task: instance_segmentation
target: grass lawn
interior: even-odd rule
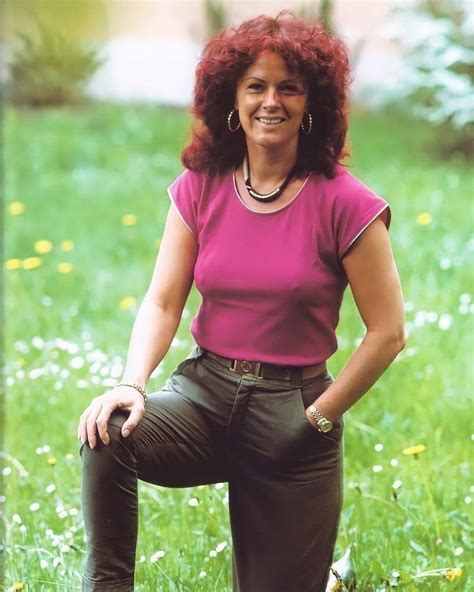
[[[180,171],[179,153],[188,135],[189,116],[185,112],[153,107],[100,105],[87,109],[5,110],[5,377],[6,393],[2,499],[4,528],[5,590],[17,583],[30,592],[79,590],[84,548],[84,532],[80,509],[80,463],[76,433],[77,419],[89,401],[120,378],[134,315],[149,283],[169,202],[166,188]],[[401,116],[355,112],[352,118],[352,172],[390,202],[393,217],[390,235],[406,298],[407,346],[373,388],[345,415],[345,502],[335,556],[336,560],[351,543],[360,592],[392,589],[437,591],[474,589],[474,577],[467,558],[473,546],[471,519],[474,493],[470,455],[472,424],[473,297],[472,176],[461,160],[441,161],[429,154],[439,140],[432,129]],[[231,541],[228,520],[227,484],[173,490],[140,484],[140,527],[136,575],[137,591],[190,592],[231,592]],[[193,288],[172,348],[152,377],[148,390],[158,390],[177,363],[193,346],[188,327],[201,299]],[[340,348],[328,364],[336,376],[365,332],[348,289],[345,296],[338,333]],[[426,576],[421,573],[442,568],[462,568],[462,575]],[[427,448],[415,456],[401,451],[417,444]]]

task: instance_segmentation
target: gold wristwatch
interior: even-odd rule
[[[326,432],[330,431],[333,427],[333,423],[322,415],[316,408],[314,405],[309,405],[309,409],[312,415],[316,421],[318,425],[319,430],[322,432]]]

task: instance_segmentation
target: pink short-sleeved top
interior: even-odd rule
[[[199,248],[194,271],[194,282],[202,297],[201,305],[191,324],[191,332],[197,345],[228,358],[300,366],[316,364],[329,358],[337,349],[336,329],[343,295],[348,283],[341,261],[349,248],[367,227],[381,214],[388,229],[392,214],[388,204],[342,166],[338,166],[333,180],[312,171],[292,201],[274,212],[255,212],[241,200],[236,187],[233,170],[219,176],[186,170],[169,186],[168,193],[179,215],[197,240]]]

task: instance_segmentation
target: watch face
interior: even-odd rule
[[[328,420],[325,420],[320,422],[320,427],[323,432],[327,432],[331,430],[333,427],[333,426],[332,422]]]

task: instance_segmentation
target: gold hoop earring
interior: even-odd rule
[[[301,123],[301,128],[306,135],[308,135],[311,133],[312,129],[312,117],[311,113],[307,112],[306,111],[303,115],[303,119]],[[303,122],[304,120],[304,115],[307,114],[309,123],[308,124],[308,128],[306,129]]]
[[[227,118],[227,126],[230,132],[235,132],[241,127],[241,123],[239,119],[238,125],[234,128],[232,128],[231,123],[231,119],[234,113],[237,112],[238,114],[238,110],[232,109]]]

